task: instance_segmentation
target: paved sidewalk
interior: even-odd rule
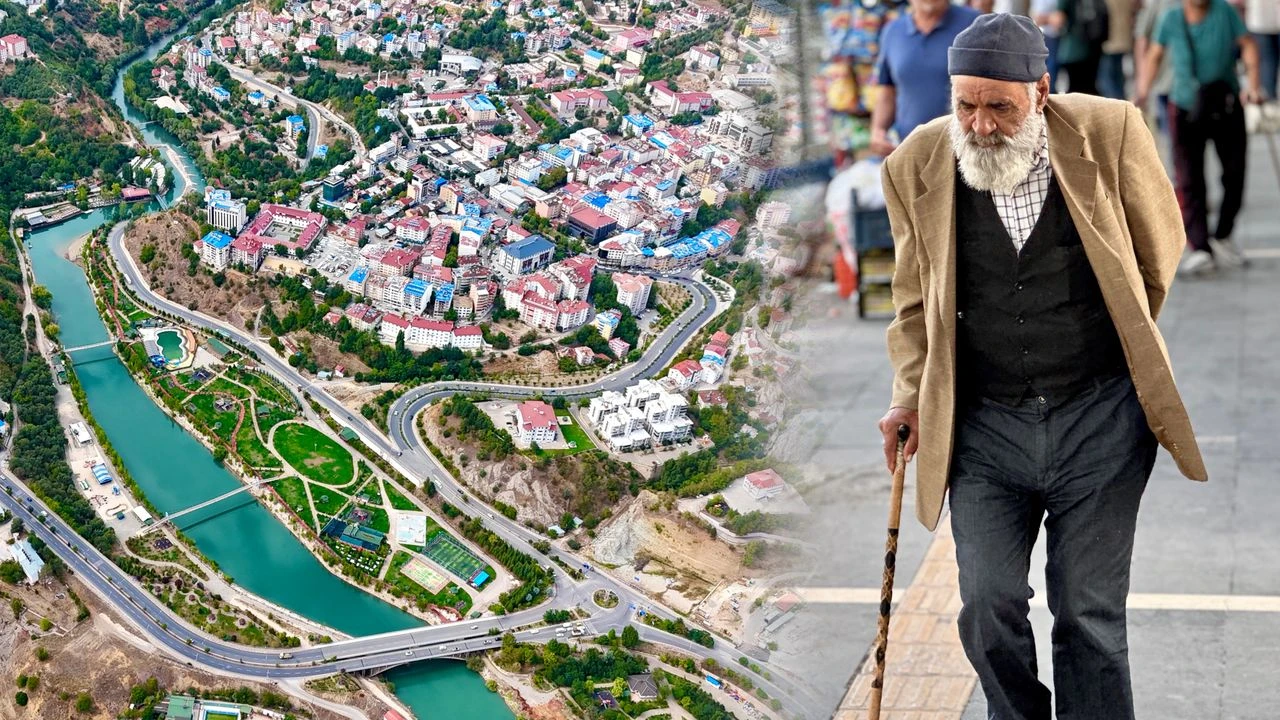
[[[1251,142],[1246,203],[1235,238],[1253,258],[1252,267],[1204,279],[1176,281],[1160,321],[1183,397],[1187,404],[1211,475],[1208,485],[1183,480],[1162,450],[1139,518],[1129,615],[1131,655],[1137,709],[1141,718],[1274,718],[1280,699],[1276,670],[1280,646],[1280,525],[1275,519],[1280,510],[1280,343],[1280,185],[1262,140]],[[810,388],[809,409],[789,427],[783,457],[806,468],[810,478],[809,503],[818,509],[811,524],[811,540],[821,545],[822,566],[809,578],[809,608],[798,620],[814,643],[786,662],[835,708],[856,706],[857,694],[847,698],[852,673],[863,663],[874,639],[889,477],[884,468],[876,422],[888,401],[890,374],[884,350],[884,322],[859,322],[852,310],[819,292],[802,337],[814,360],[804,366]],[[898,569],[900,607],[932,538],[915,522],[909,473]],[[1038,594],[1032,610],[1044,682],[1049,683],[1049,615],[1043,605],[1043,542],[1033,558],[1032,584]],[[944,717],[982,720],[986,705],[977,689],[964,712]],[[945,716],[889,712],[888,720]]]

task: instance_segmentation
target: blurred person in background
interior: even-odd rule
[[[1058,0],[1032,0],[1029,8],[1030,16],[1042,32],[1048,53],[1048,57],[1046,62],[1050,92],[1057,92],[1059,71],[1058,52],[1059,44],[1058,29],[1055,20],[1055,15],[1058,9]]]
[[[1280,0],[1246,0],[1245,13],[1246,26],[1251,33],[1258,48],[1261,89],[1264,101],[1270,102],[1280,98],[1280,90],[1278,84],[1280,73]]]
[[[910,12],[891,21],[881,33],[877,78],[878,88],[872,113],[870,145],[872,152],[885,157],[919,125],[946,114],[950,95],[950,79],[947,73],[947,51],[956,36],[973,22],[980,13],[968,7],[952,5],[948,0],[910,0]]]
[[[1126,79],[1124,61],[1134,50],[1134,23],[1136,10],[1134,0],[1105,0],[1108,11],[1108,37],[1102,48],[1099,71],[1098,88],[1102,96],[1114,99],[1124,99],[1131,96],[1126,90]]]
[[[1169,113],[1176,186],[1190,252],[1183,258],[1180,273],[1197,276],[1222,267],[1242,267],[1246,261],[1232,237],[1236,217],[1243,202],[1247,147],[1243,102],[1257,102],[1261,93],[1257,47],[1238,12],[1224,0],[1183,0],[1181,4],[1166,11],[1159,19],[1154,37],[1143,60],[1135,102],[1140,108],[1145,106],[1158,69],[1167,52],[1172,72]],[[1212,238],[1209,233],[1205,163],[1207,143],[1212,142],[1222,168],[1223,193]],[[1237,72],[1237,57],[1243,59],[1248,77],[1248,87],[1242,93]]]
[[[981,14],[987,14],[993,12],[995,7],[995,0],[967,0],[966,5],[970,8]]]
[[[1135,87],[1138,82],[1146,55],[1154,39],[1158,21],[1166,11],[1179,5],[1182,0],[1145,0],[1138,14],[1135,26],[1134,71]],[[1168,132],[1168,95],[1172,85],[1172,71],[1167,56],[1162,58],[1149,90],[1150,99],[1147,104],[1140,105],[1140,109],[1147,113],[1154,106],[1157,128],[1163,132]]]
[[[1043,38],[1030,18],[996,13],[980,17],[957,39],[949,55],[954,114],[917,129],[883,164],[882,178],[897,256],[893,284],[895,319],[886,334],[894,374],[891,408],[880,421],[886,464],[894,466],[898,426],[910,427],[905,457],[918,456],[915,511],[926,528],[936,528],[948,493],[959,575],[959,637],[986,695],[988,717],[1003,720],[1050,720],[1055,703],[1040,680],[1029,608],[1028,565],[1042,522],[1046,530],[1048,606],[1054,617],[1051,641],[1057,717],[1066,720],[1132,720],[1134,714],[1127,641],[1126,606],[1137,513],[1160,444],[1168,448],[1184,475],[1201,481],[1208,477],[1156,323],[1185,243],[1177,202],[1153,140],[1137,108],[1126,102],[1074,94],[1050,95]]]
[[[1068,78],[1068,92],[1098,95],[1097,81],[1103,53],[1103,45],[1109,39],[1110,29],[1109,14],[1105,0],[1060,0],[1053,21],[1058,33],[1058,65]]]

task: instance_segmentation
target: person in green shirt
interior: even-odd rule
[[[1154,79],[1167,52],[1173,79],[1169,95],[1170,136],[1174,155],[1175,183],[1190,251],[1184,255],[1180,273],[1191,275],[1213,271],[1217,266],[1242,267],[1246,261],[1231,237],[1243,197],[1247,144],[1242,103],[1260,101],[1260,80],[1257,48],[1238,12],[1224,0],[1183,0],[1180,6],[1168,9],[1158,20],[1155,35],[1143,59],[1135,103],[1144,108]],[[1213,237],[1208,229],[1205,169],[1206,146],[1211,140],[1223,169],[1223,196]],[[1237,71],[1237,51],[1247,70],[1249,84],[1242,94]]]

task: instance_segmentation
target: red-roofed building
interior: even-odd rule
[[[453,343],[454,346],[464,350],[477,349],[483,347],[483,334],[480,327],[470,326],[459,326],[454,328],[453,333],[454,338]]]
[[[409,277],[422,255],[420,251],[404,248],[394,248],[383,254],[375,268],[377,272],[385,275]]]
[[[553,408],[548,404],[541,401],[532,400],[520,403],[516,410],[516,427],[519,440],[524,443],[551,443],[556,441],[558,434],[558,422]]]
[[[363,303],[354,303],[346,308],[345,315],[352,327],[361,331],[367,331],[377,326],[382,318],[382,313],[378,310]]]
[[[269,248],[279,244],[290,250],[301,248],[304,252],[308,251],[327,223],[327,219],[321,214],[281,205],[271,204],[264,204],[259,213],[241,236],[249,235]],[[286,236],[276,237],[271,234],[273,225],[280,225],[300,231],[295,237]]]
[[[722,330],[717,330],[710,339],[710,344],[718,345],[726,347],[731,343],[732,336]]]
[[[265,251],[261,242],[252,237],[242,235],[231,242],[231,263],[243,265],[253,271],[257,270],[265,256]]]
[[[669,117],[686,112],[704,112],[714,106],[715,102],[713,97],[709,93],[701,92],[679,92],[671,89],[666,80],[657,80],[649,83],[647,87],[647,93],[657,110]]]
[[[557,329],[562,330],[573,329],[584,325],[587,321],[590,311],[590,305],[584,300],[566,300],[559,301],[557,308]]]
[[[630,344],[620,338],[614,338],[608,341],[608,346],[616,358],[621,359],[625,359],[630,350]]]
[[[728,403],[727,398],[721,390],[706,390],[698,392],[698,403],[700,407],[727,407]]]
[[[764,499],[778,495],[786,488],[785,482],[777,472],[770,468],[748,474],[744,479],[747,492],[757,499]]]
[[[598,112],[608,107],[608,97],[600,90],[593,88],[586,89],[572,89],[555,92],[550,95],[550,105],[553,112],[560,117],[565,118],[573,116],[579,108],[584,109],[589,113]]]
[[[522,296],[519,306],[520,318],[521,322],[532,327],[551,330],[555,328],[559,315],[557,305],[555,300],[541,297],[534,292],[527,292]]]
[[[685,391],[697,383],[702,371],[702,367],[698,361],[687,359],[673,366],[669,371],[667,377],[679,391]]]
[[[571,236],[578,237],[593,244],[597,244],[611,235],[617,227],[617,220],[588,205],[580,208],[571,213],[567,219],[566,230]]]
[[[578,255],[564,260],[550,267],[548,271],[560,281],[563,296],[568,299],[574,299],[587,300],[597,259],[589,255]]]

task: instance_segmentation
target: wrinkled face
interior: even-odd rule
[[[954,76],[952,80],[952,94],[954,114],[963,130],[985,139],[1000,134],[1007,136],[1014,135],[1029,113],[1041,111],[1048,94],[1047,76],[1033,85],[1030,92],[1027,83],[996,80],[969,76]]]
[[[1011,193],[1015,186],[1027,177],[1036,161],[1045,124],[1043,109],[1048,93],[1047,76],[1037,83],[1008,82],[974,77],[958,76],[953,78],[953,115],[948,126],[949,137],[964,181],[975,190],[1005,194]]]

